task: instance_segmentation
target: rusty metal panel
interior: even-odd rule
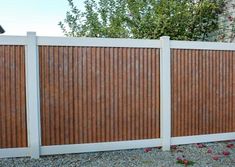
[[[172,57],[171,61],[172,79],[171,83],[172,87],[172,136],[184,136],[208,134],[230,132],[234,132],[235,126],[235,83],[235,51],[223,51],[201,50],[194,50],[172,49]]]
[[[0,148],[8,148],[23,147],[27,147],[27,138],[26,117],[26,110],[25,87],[25,51],[24,46],[16,46],[18,45],[12,46],[5,45],[0,47]]]
[[[159,69],[159,49],[129,48],[78,47],[47,46],[39,46],[40,66],[40,84],[41,106],[41,121],[42,145],[76,144],[102,142],[131,140],[160,138],[160,125],[159,80],[160,76]]]

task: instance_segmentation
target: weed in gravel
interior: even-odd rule
[[[193,165],[196,163],[194,161],[188,160],[187,159],[178,157],[176,160],[178,161],[175,161],[179,164],[181,164],[185,166]]]

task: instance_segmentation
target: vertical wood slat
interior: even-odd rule
[[[160,137],[160,128],[159,79],[160,75],[159,70],[159,49],[119,48],[74,47],[50,46],[39,46],[41,87],[41,114],[42,145],[74,144],[115,141],[158,138]],[[45,121],[50,117],[49,121]]]
[[[0,148],[8,148],[23,147],[27,147],[27,138],[26,117],[26,112],[25,89],[25,51],[24,46],[15,46],[5,45],[0,47]]]
[[[235,114],[234,116],[235,109],[232,107],[234,103],[235,90],[233,89],[234,83],[235,68],[234,67],[234,51],[221,51],[199,50],[173,49],[171,62],[172,70],[172,137],[181,136],[186,136],[207,134],[220,133],[233,132],[235,127],[234,123],[235,121]]]

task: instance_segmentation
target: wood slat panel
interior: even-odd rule
[[[159,72],[159,49],[129,48],[107,48],[83,47],[39,46],[40,63],[41,119],[42,145],[74,144],[115,141],[158,138],[160,137],[159,84],[160,73]]]
[[[25,51],[24,46],[10,46],[4,45],[6,46],[0,46],[0,148],[8,148],[23,147],[27,147],[27,143],[26,112],[25,89]]]
[[[222,51],[200,50],[193,50],[173,49],[171,62],[172,78],[172,136],[185,136],[218,133],[234,132],[235,126],[235,109],[233,106],[235,102],[235,92],[234,88],[235,78],[235,51]]]

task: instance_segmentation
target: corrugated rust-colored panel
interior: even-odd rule
[[[159,116],[160,118],[159,109],[159,49],[123,48],[106,48],[84,47],[68,47],[46,46],[39,46],[40,66],[41,98],[41,116],[42,138],[42,145],[75,144],[128,140],[160,138]]]
[[[235,126],[235,109],[234,105],[235,101],[235,52],[231,51],[222,51],[200,50],[193,50],[173,49],[171,62],[172,72],[172,136],[183,136],[207,134],[217,133],[234,132]]]
[[[8,46],[0,46],[0,148],[8,148],[23,147],[27,147],[27,138],[26,117],[25,84],[25,53],[24,46]]]

